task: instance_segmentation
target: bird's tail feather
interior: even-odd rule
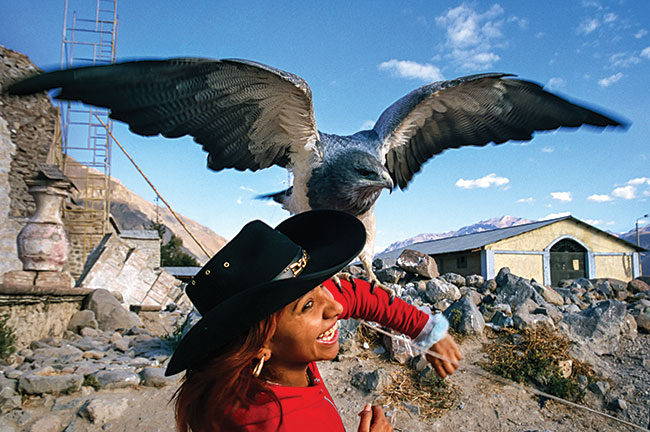
[[[291,197],[293,187],[289,187],[288,189],[278,192],[267,194],[259,195],[254,198],[259,199],[268,200],[270,199],[282,205],[285,210],[290,211],[289,206],[289,201]]]

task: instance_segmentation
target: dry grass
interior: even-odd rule
[[[457,405],[458,395],[456,389],[446,381],[435,376],[433,371],[424,378],[420,378],[420,373],[405,365],[400,365],[396,372],[392,373],[393,382],[384,388],[381,394],[383,404],[404,410],[404,403],[419,407],[421,417],[427,419],[439,417],[447,411]]]
[[[498,375],[520,383],[525,382],[533,384],[541,390],[559,397],[579,402],[584,396],[584,391],[578,383],[577,379],[578,375],[585,375],[590,381],[595,374],[590,366],[570,358],[568,351],[570,343],[567,339],[554,332],[544,329],[519,331],[511,330],[493,334],[490,342],[484,349],[489,360],[481,364],[483,368]],[[572,359],[573,365],[571,374],[567,379],[560,374],[559,361]]]

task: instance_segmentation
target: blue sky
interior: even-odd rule
[[[534,220],[568,214],[607,230],[622,232],[632,229],[637,218],[650,212],[650,2],[623,0],[608,1],[486,2],[432,1],[233,2],[209,1],[118,1],[119,30],[117,48],[118,59],[153,58],[184,56],[252,59],[298,74],[311,85],[318,129],[328,133],[349,134],[371,126],[385,108],[412,89],[432,81],[487,71],[508,72],[544,85],[557,93],[632,122],[629,131],[595,133],[586,129],[539,134],[531,142],[446,151],[428,162],[405,192],[384,193],[376,205],[377,252],[393,242],[425,232],[443,232],[496,216],[511,215]],[[170,140],[134,136],[125,127],[115,126],[115,134],[174,209],[230,239],[247,221],[258,218],[275,225],[288,216],[279,206],[254,199],[255,195],[284,189],[290,181],[285,170],[274,168],[255,173],[228,171],[216,173],[207,170],[204,152],[189,139]],[[64,1],[4,0],[0,44],[29,56],[36,65],[48,71],[60,67]],[[117,148],[113,149],[112,173],[128,187],[153,202],[154,194]],[[83,17],[92,15],[93,0],[71,0],[69,5]]]

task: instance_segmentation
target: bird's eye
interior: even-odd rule
[[[371,171],[363,169],[359,169],[358,172],[361,176],[366,177],[370,176],[372,173]]]

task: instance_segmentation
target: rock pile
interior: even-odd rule
[[[98,289],[87,301],[84,309],[74,315],[63,338],[51,338],[35,341],[14,355],[10,362],[0,367],[0,429],[36,431],[47,430],[62,431],[99,430],[119,417],[130,404],[129,393],[144,389],[168,386],[171,380],[164,377],[164,368],[173,350],[170,334],[177,334],[188,316],[185,310],[131,313],[123,309],[113,295]],[[574,358],[596,364],[600,356],[613,353],[623,337],[634,338],[639,332],[650,333],[650,285],[639,279],[626,283],[609,279],[563,281],[560,286],[551,288],[515,275],[504,267],[492,281],[477,275],[465,277],[451,273],[430,277],[438,272],[423,258],[411,257],[409,263],[420,262],[421,266],[376,268],[378,277],[397,291],[402,299],[421,308],[445,314],[456,333],[480,339],[486,326],[498,331],[505,328],[523,329],[544,327],[563,332],[573,343]],[[355,359],[363,350],[376,357],[386,353],[392,360],[409,365],[425,378],[434,373],[424,358],[411,351],[405,341],[397,338],[385,338],[379,347],[362,346],[358,343],[359,323],[349,320],[340,324],[341,344],[340,360]],[[349,370],[349,380],[345,386],[367,394],[377,394],[392,381],[390,374],[380,368],[369,370]],[[632,410],[629,396],[622,397],[604,379],[583,385],[606,407],[617,412]],[[32,416],[24,403],[37,399],[51,410],[47,416]],[[350,268],[351,273],[361,274],[359,268]]]
[[[101,425],[119,416],[128,406],[128,396],[102,395],[100,390],[133,389],[143,386],[163,387],[177,380],[164,377],[164,365],[173,351],[173,337],[169,336],[185,319],[185,313],[181,311],[141,312],[139,316],[124,309],[113,295],[104,290],[97,290],[87,298],[86,308],[76,313],[68,323],[68,330],[63,338],[49,338],[35,341],[12,356],[11,362],[3,367],[0,376],[0,411],[6,419],[12,420],[19,425],[28,424],[32,420],[21,407],[26,398],[43,398],[51,404],[56,419],[50,418],[48,424],[55,423],[58,427],[41,429],[44,425],[37,420],[27,430],[35,431],[48,430],[87,430],[79,426],[80,421]],[[69,395],[64,404],[56,396]],[[8,424],[0,425],[9,428]]]
[[[430,277],[438,271],[432,268],[425,255],[415,251],[409,251],[404,259],[398,259],[394,267],[384,267],[380,259],[374,262],[376,273],[381,282],[391,287],[407,302],[434,312],[442,312],[447,318],[453,331],[463,336],[482,336],[485,325],[497,331],[508,328],[519,330],[543,328],[560,332],[572,342],[571,354],[572,358],[598,366],[600,356],[614,353],[618,347],[621,337],[635,338],[638,331],[649,333],[648,318],[650,311],[650,286],[640,278],[627,283],[612,279],[581,279],[561,281],[558,287],[549,287],[513,274],[506,268],[501,269],[494,280],[486,280],[480,275],[463,276],[451,273]],[[384,340],[384,346],[393,360],[403,364],[408,364],[425,374],[430,372],[420,356],[405,349],[398,339]],[[364,375],[353,379],[353,383],[368,391],[377,390],[376,386],[370,386]],[[352,356],[357,355],[354,344],[344,344],[343,349],[353,347]],[[351,273],[359,274],[361,269],[351,269]],[[597,394],[596,387],[592,386],[588,389]],[[376,384],[382,388],[380,379]]]

